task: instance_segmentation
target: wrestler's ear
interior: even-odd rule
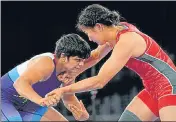
[[[94,27],[95,31],[100,32],[104,30],[104,26],[102,24],[98,23],[96,23]]]
[[[61,53],[60,58],[61,63],[63,63],[67,62],[67,55],[66,57],[64,53]]]

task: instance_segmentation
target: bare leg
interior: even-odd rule
[[[160,117],[161,121],[176,121],[176,106],[166,106],[168,107],[164,107],[159,110]]]
[[[156,100],[153,99],[148,92],[145,89],[143,90],[135,97],[133,99],[122,114],[119,120],[120,121],[155,121],[158,117],[157,118],[158,114],[158,108],[154,106],[157,106],[158,105]]]
[[[41,119],[40,121],[57,121],[68,122],[68,121],[63,115],[53,108],[52,107],[48,109],[48,110]]]
[[[154,121],[158,118],[147,106],[141,99],[136,96],[127,107],[126,109],[133,113],[142,121]]]

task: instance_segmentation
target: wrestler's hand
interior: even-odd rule
[[[52,106],[56,106],[59,101],[54,97],[56,96],[48,96],[44,98],[43,98],[40,103],[42,103],[39,105],[44,106],[51,107]]]
[[[46,94],[45,98],[47,99],[43,102],[46,103],[47,103],[47,106],[53,106],[57,104],[60,100],[63,94],[62,90],[58,88],[52,91],[47,94]],[[49,103],[50,104],[48,104],[48,103]]]
[[[83,101],[80,101],[81,108],[76,107],[75,105],[71,104],[68,105],[69,110],[71,111],[74,117],[77,121],[85,121],[89,119],[89,114],[84,106],[85,105],[81,102]]]
[[[76,76],[74,72],[69,71],[68,73],[68,71],[64,73],[58,75],[58,79],[64,83],[64,85],[67,85],[74,81],[76,78]]]
[[[50,102],[48,98],[42,98],[41,100],[40,98],[39,105],[44,107],[45,106],[51,106],[51,104],[54,104]]]

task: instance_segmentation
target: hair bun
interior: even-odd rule
[[[116,11],[112,11],[108,16],[109,20],[111,20],[114,25],[116,25],[120,22],[119,18],[120,20],[120,16],[118,12]]]

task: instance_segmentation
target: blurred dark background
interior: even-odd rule
[[[169,2],[165,1],[156,1],[158,2],[150,1],[122,1],[111,1],[113,2],[101,1],[55,1],[50,2],[48,1],[2,1],[1,4],[1,47],[2,57],[1,72],[1,76],[17,65],[37,54],[45,52],[54,52],[55,42],[64,34],[73,33],[77,33],[81,35],[84,39],[88,40],[87,36],[82,33],[77,31],[75,28],[77,17],[81,10],[87,6],[91,4],[96,3],[103,5],[107,7],[111,10],[116,10],[120,12],[121,16],[125,18],[126,21],[135,25],[143,32],[147,34],[157,41],[160,46],[164,49],[175,62],[175,57],[176,51],[175,47],[176,43],[175,35],[176,23],[176,2],[172,1]],[[140,78],[134,73],[125,68],[113,78],[104,89],[98,90],[97,96],[95,100],[93,98],[91,101],[91,93],[87,92],[87,93],[78,94],[78,97],[83,100],[91,114],[96,106],[96,115],[109,115],[120,114],[133,97],[143,88]],[[84,73],[78,77],[78,80],[97,74],[98,71],[109,55],[94,67],[88,70]],[[61,110],[66,115],[70,115],[61,104],[61,106],[55,107]],[[93,49],[97,47],[96,43],[90,42],[89,43]],[[93,102],[95,102],[94,107]]]

